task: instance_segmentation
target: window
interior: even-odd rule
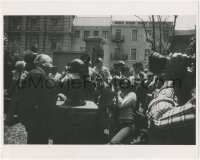
[[[39,35],[33,34],[28,34],[26,38],[26,49],[30,49],[32,46],[37,45],[38,47],[39,43]]]
[[[85,38],[89,37],[90,32],[88,31],[84,31],[84,36]]]
[[[137,30],[132,30],[132,39],[133,41],[137,41]]]
[[[124,24],[124,21],[116,21],[115,24]]]
[[[62,48],[61,45],[62,43],[61,36],[55,35],[51,37],[51,49],[54,50],[60,50]]]
[[[151,30],[147,30],[146,33],[147,31],[147,35],[151,36]]]
[[[48,30],[60,30],[61,31],[62,30],[63,32],[64,28],[64,20],[62,16],[51,16],[47,18],[48,22],[47,26]]]
[[[102,36],[102,38],[107,39],[108,39],[108,31],[103,31]]]
[[[11,18],[10,16],[9,25],[9,29],[12,30],[20,30],[21,28],[21,17],[17,16],[12,16]]]
[[[126,24],[135,24],[135,22],[126,22]]]
[[[30,30],[39,30],[40,26],[39,21],[40,17],[38,16],[34,16],[32,17],[28,17],[27,20],[27,29]]]
[[[59,17],[53,17],[52,20],[52,30],[57,30],[58,25],[59,21]]]
[[[136,49],[133,49],[132,47],[131,51],[131,55],[130,56],[131,60],[136,60]]]
[[[86,49],[86,47],[80,47],[80,49],[81,51],[85,51]]]
[[[93,34],[94,37],[98,37],[99,35],[99,31],[94,31]]]
[[[121,34],[121,29],[116,29],[116,36],[119,36],[120,38]]]
[[[80,31],[75,31],[75,38],[80,38]]]
[[[55,50],[57,46],[57,42],[56,38],[52,38],[51,41],[51,49]]]
[[[145,51],[144,60],[148,60],[148,58],[150,54],[150,49],[145,49]]]

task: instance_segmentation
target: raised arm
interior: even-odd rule
[[[118,94],[118,107],[121,109],[123,109],[127,107],[131,106],[135,107],[136,103],[136,94],[132,92],[130,92],[125,98],[121,98],[120,94]]]

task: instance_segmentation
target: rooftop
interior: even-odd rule
[[[187,35],[195,35],[195,30],[175,30],[175,35],[180,35],[178,36],[182,35],[180,36]]]
[[[111,17],[75,17],[74,22],[73,20],[73,25],[76,26],[111,26]]]

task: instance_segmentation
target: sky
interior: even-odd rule
[[[176,28],[174,29],[179,30],[188,30],[195,29],[196,21],[196,16],[192,15],[178,15],[176,23]],[[124,16],[116,15],[112,15],[112,20],[125,21],[135,21],[139,20],[136,16],[132,15],[127,16],[123,15]],[[109,17],[111,16],[101,15],[97,15],[93,16],[89,15],[85,16],[81,15],[83,16],[77,16],[80,17]],[[136,15],[140,17],[144,20],[149,20],[148,17],[149,16],[143,15]],[[174,21],[174,17],[172,14],[170,17],[169,15],[168,21],[172,21],[172,22]],[[164,15],[164,17],[168,17],[168,15]]]
[[[178,16],[176,26],[176,30],[181,30],[194,29],[196,24],[196,16],[186,16],[180,15],[182,16]]]

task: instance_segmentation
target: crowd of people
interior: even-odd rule
[[[5,121],[5,125],[11,125],[16,115],[19,117],[20,121],[25,127],[28,134],[27,144],[47,144],[51,134],[51,117],[56,106],[56,102],[58,99],[73,107],[85,105],[87,100],[92,101],[98,106],[98,124],[99,131],[109,136],[104,143],[111,144],[128,144],[142,142],[145,144],[195,144],[196,139],[195,122],[196,99],[195,94],[196,88],[196,68],[195,57],[190,57],[181,53],[175,53],[164,56],[159,53],[155,52],[149,56],[149,65],[148,69],[143,67],[142,63],[136,62],[130,67],[126,65],[124,61],[120,61],[114,65],[110,70],[104,66],[102,57],[97,59],[95,64],[91,64],[89,55],[85,54],[80,57],[67,64],[63,72],[59,74],[57,66],[52,66],[52,60],[49,56],[44,54],[34,55],[31,62],[24,59],[24,61],[17,61],[15,67],[17,69],[12,72],[12,83],[9,89],[5,91],[5,95],[10,95],[12,99]]]

